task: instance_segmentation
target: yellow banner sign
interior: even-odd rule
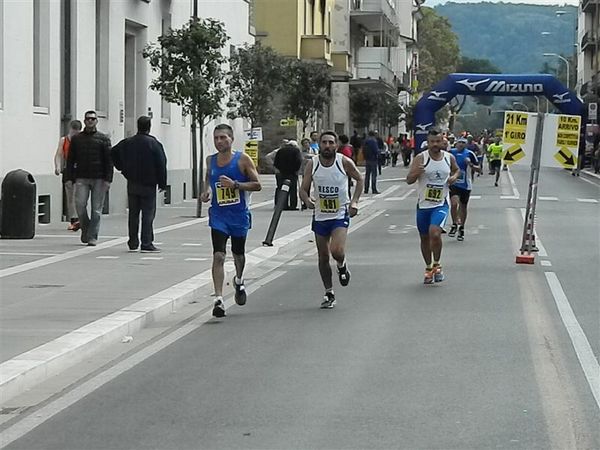
[[[579,135],[581,116],[570,116],[560,115],[558,118],[558,123],[556,139],[556,143],[557,147],[567,147],[573,149],[577,149],[579,145]]]
[[[503,133],[503,142],[509,144],[525,144],[528,115],[524,113],[509,111],[505,111],[505,117]]]
[[[256,140],[250,140],[245,143],[245,146],[244,151],[253,161],[255,166],[258,166],[258,141]]]
[[[566,147],[562,147],[555,155],[554,153],[554,158],[559,164],[565,168],[571,168],[576,167],[577,163],[577,157],[570,149]]]
[[[506,149],[502,156],[502,159],[505,164],[512,164],[517,162],[521,159],[525,157],[526,155],[522,148],[520,144],[516,144]]]

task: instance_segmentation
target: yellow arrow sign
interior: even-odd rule
[[[521,159],[525,157],[525,153],[522,148],[520,144],[515,144],[508,148],[503,154],[502,159],[505,164],[511,164],[515,163]]]
[[[577,158],[569,148],[564,146],[554,155],[554,159],[561,165],[565,168],[574,168],[577,164]]]

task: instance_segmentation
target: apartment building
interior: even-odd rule
[[[85,111],[96,110],[99,116],[98,129],[108,134],[114,143],[136,132],[136,118],[141,115],[153,116],[152,132],[164,145],[168,160],[170,195],[172,203],[191,196],[191,171],[192,163],[189,118],[181,116],[181,108],[163,101],[158,93],[148,88],[154,74],[140,52],[150,42],[154,42],[170,28],[178,28],[189,20],[196,2],[199,17],[212,17],[223,21],[231,42],[224,50],[227,57],[232,47],[254,42],[254,31],[250,20],[251,0],[0,0],[0,159],[0,178],[10,171],[19,168],[32,173],[36,181],[38,198],[44,212],[39,221],[60,221],[62,217],[62,189],[60,178],[54,175],[53,158],[59,138],[66,130],[71,119],[82,119]],[[123,213],[126,207],[125,180],[117,173],[104,212]],[[234,126],[237,142],[243,143],[245,123],[240,119],[231,121],[223,119]],[[211,151],[212,143],[209,123],[204,138],[205,147]]]
[[[600,0],[581,0],[579,7],[578,36],[578,46],[579,52],[578,56],[577,85],[580,94],[583,100],[587,103],[600,101]]]

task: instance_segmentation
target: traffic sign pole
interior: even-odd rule
[[[516,258],[516,264],[534,264],[534,255],[531,253],[538,251],[535,242],[534,230],[538,188],[541,156],[543,131],[545,114],[537,113],[538,118],[535,135],[528,192],[525,217],[520,253]]]

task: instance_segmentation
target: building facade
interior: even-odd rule
[[[578,36],[578,45],[577,84],[578,92],[582,98],[587,103],[600,101],[600,0],[581,0],[579,7]]]
[[[26,0],[18,1],[0,0],[0,174],[0,178],[13,169],[23,169],[33,174],[36,181],[38,198],[47,213],[39,220],[55,222],[62,219],[62,188],[59,177],[54,176],[53,158],[59,139],[66,131],[71,120],[82,119],[86,110],[96,110],[99,116],[98,129],[109,135],[113,144],[136,132],[136,119],[141,115],[152,115],[152,132],[164,145],[168,160],[168,180],[171,202],[191,197],[191,147],[189,118],[182,116],[181,108],[163,101],[158,93],[148,88],[154,74],[141,54],[142,49],[172,28],[179,28],[191,18],[195,0]],[[253,29],[250,22],[251,0],[196,0],[199,17],[210,17],[223,21],[230,40],[223,53],[227,56],[233,47],[254,42]],[[125,179],[116,173],[105,212],[122,213],[126,207]],[[244,141],[244,122],[240,119],[233,121],[223,119],[234,126],[237,142]],[[205,149],[212,150],[211,128],[209,123],[204,137]]]

